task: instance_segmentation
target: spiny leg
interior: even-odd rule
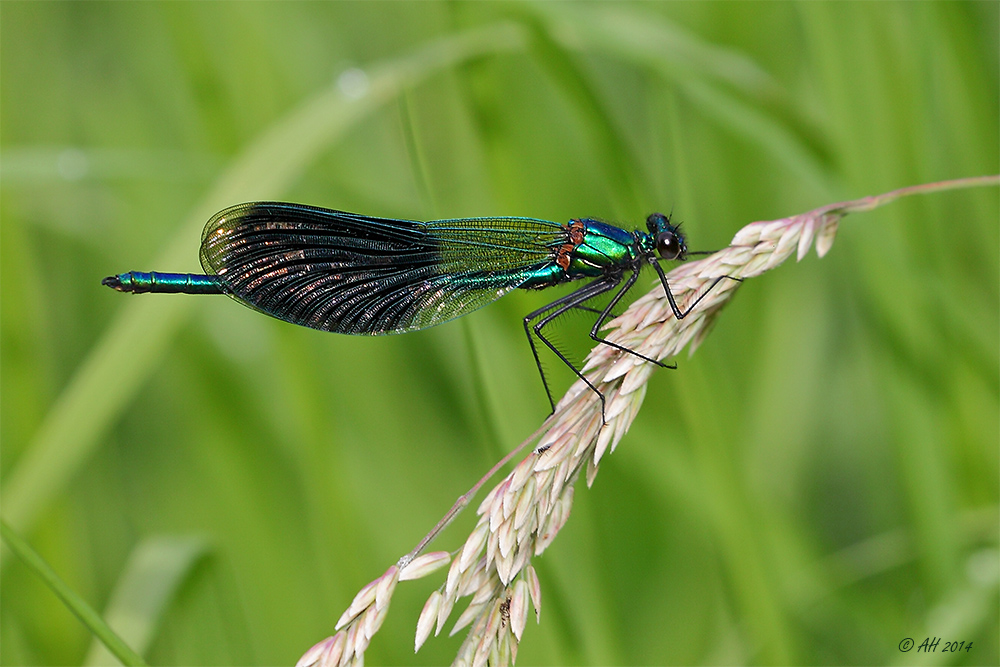
[[[744,279],[731,276],[721,276],[715,279],[709,287],[700,295],[695,300],[687,309],[682,312],[677,304],[670,288],[665,274],[661,266],[655,261],[651,261],[660,279],[670,306],[676,318],[680,320],[687,316],[698,304],[701,300],[707,296],[716,285],[724,279],[730,279],[741,283]]]
[[[557,314],[561,314],[596,296],[613,288],[619,281],[611,282],[609,287],[606,280],[598,280],[587,284],[575,291],[552,302],[528,314],[524,319],[524,328],[541,378],[548,398],[553,411],[555,410],[555,404],[542,367],[530,326],[532,321],[557,308]],[[547,339],[539,335],[549,348],[553,350],[560,359],[576,373],[579,377],[583,377],[576,369]],[[597,391],[592,385],[583,378],[591,388]],[[546,318],[546,323],[556,316]]]
[[[526,315],[523,320],[524,329],[538,370],[552,410],[554,413],[555,407],[554,402],[543,370],[535,343],[529,327],[532,320],[572,299],[578,293],[575,291],[550,303]]]
[[[591,329],[590,336],[593,340],[633,355],[664,368],[676,369],[676,365],[669,365],[646,356],[636,351],[616,343],[612,342],[600,337],[597,332],[601,329],[615,305],[619,302],[635,283],[638,277],[638,271],[633,271],[629,276],[624,285],[615,295],[600,314],[598,318]]]
[[[604,418],[606,402],[603,394],[541,331],[555,319],[569,310],[588,300],[613,289],[620,283],[620,279],[610,277],[594,281],[574,292],[541,309],[526,319],[533,319],[544,313],[549,312],[543,318],[532,326],[532,330],[538,338],[592,390],[598,395],[602,405],[602,423],[606,423]],[[542,379],[548,393],[548,385],[542,372]]]

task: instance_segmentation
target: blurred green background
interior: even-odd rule
[[[916,183],[999,172],[998,3],[508,3],[406,2],[4,3],[0,5],[0,363],[3,516],[96,608],[130,623],[134,644],[152,663],[181,665],[288,664],[328,633],[357,590],[410,549],[478,475],[535,429],[549,411],[519,320],[554,294],[518,293],[452,324],[405,336],[358,338],[320,333],[271,320],[220,297],[125,296],[99,286],[102,276],[128,270],[196,270],[199,229],[215,210],[240,201],[275,198],[386,216],[418,218],[519,214],[559,221],[590,215],[636,227],[653,210],[674,211],[695,249],[719,249],[745,224]],[[996,187],[914,198],[843,221],[833,251],[746,282],[695,356],[653,376],[642,413],[591,489],[579,488],[571,520],[537,565],[543,589],[542,624],[528,624],[520,664],[998,664],[998,480],[1000,476],[1000,238]],[[88,632],[21,563],[4,552],[0,612],[2,665],[99,663]],[[412,651],[416,615],[443,575],[400,585],[368,664],[449,663],[465,632]],[[474,519],[471,510],[431,548],[457,548]],[[942,637],[934,655],[899,652],[900,640]],[[587,349],[572,336],[588,319],[570,317],[562,331],[576,355]],[[974,642],[970,652],[941,653],[950,640]],[[548,363],[559,394],[570,374]]]

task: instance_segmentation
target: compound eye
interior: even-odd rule
[[[661,258],[668,260],[673,260],[678,258],[682,251],[680,242],[676,234],[671,231],[665,231],[658,234],[656,238],[656,244],[657,252]]]

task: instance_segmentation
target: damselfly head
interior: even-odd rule
[[[679,225],[672,224],[669,216],[659,213],[653,213],[647,219],[647,226],[651,235],[655,241],[656,251],[661,258],[667,260],[682,260],[686,259],[687,250],[686,241]]]

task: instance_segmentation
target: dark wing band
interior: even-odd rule
[[[217,276],[227,294],[246,305],[283,320],[321,330],[352,334],[387,334],[426,328],[456,318],[491,302],[520,285],[550,264],[554,249],[565,239],[565,229],[556,223],[524,218],[477,218],[423,222],[378,218],[295,204],[260,202],[235,206],[218,213],[207,224],[202,236],[201,263],[207,273]]]

